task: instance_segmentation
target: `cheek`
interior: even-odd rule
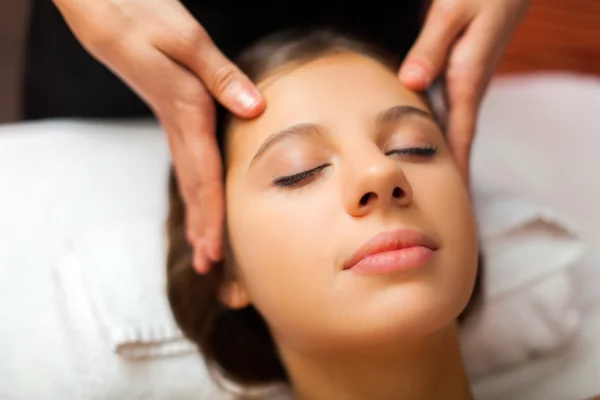
[[[454,303],[456,307],[464,307],[471,293],[475,276],[477,264],[478,244],[475,218],[470,197],[459,172],[449,160],[447,165],[432,168],[418,175],[415,170],[413,178],[409,177],[413,191],[416,204],[425,220],[437,233],[442,241],[443,249],[443,266],[440,270],[440,284],[448,288],[448,301]]]
[[[450,168],[445,168],[434,172],[425,179],[420,179],[418,187],[414,190],[417,204],[429,222],[434,223],[445,241],[451,240],[453,244],[464,243],[465,246],[470,247],[475,244],[474,240],[475,230],[473,209],[469,195],[458,171]]]
[[[324,251],[327,240],[327,231],[321,228],[335,214],[328,204],[328,198],[325,193],[306,194],[289,192],[262,193],[250,195],[244,190],[245,196],[237,196],[232,188],[228,193],[227,211],[229,239],[238,266],[253,303],[268,321],[273,329],[291,331],[297,328],[294,321],[306,321],[309,315],[309,310],[314,309],[309,302],[315,299],[321,299],[329,293],[335,272],[331,265],[331,255]]]

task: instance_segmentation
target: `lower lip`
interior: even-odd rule
[[[362,274],[385,274],[408,271],[416,269],[433,259],[434,251],[426,247],[420,246],[416,246],[407,248],[374,254],[366,257],[347,270]]]

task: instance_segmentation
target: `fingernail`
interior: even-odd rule
[[[239,95],[237,100],[240,105],[241,106],[246,109],[253,109],[258,103],[258,99],[256,95],[251,91],[247,90],[243,90]]]
[[[211,241],[207,239],[205,239],[205,248],[207,249],[208,257],[209,257],[211,261],[216,262],[221,260],[222,256],[222,248]]]
[[[404,78],[412,81],[419,84],[426,85],[428,81],[425,71],[421,68],[413,65],[406,67],[402,74]]]
[[[196,272],[200,274],[204,274],[204,273],[208,272],[208,261],[206,260],[205,249],[203,248],[203,244],[200,244],[194,248],[193,259],[193,266]]]
[[[249,89],[242,83],[238,81],[233,81],[227,88],[225,93],[225,97],[236,103],[241,110],[252,110],[259,102],[258,98],[258,94],[253,90]]]

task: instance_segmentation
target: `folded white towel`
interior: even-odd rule
[[[105,328],[114,350],[122,356],[135,359],[188,353],[196,349],[194,345],[183,338],[171,314],[165,294],[166,290],[165,259],[166,241],[162,219],[150,219],[127,220],[79,232],[73,241],[71,260],[78,263],[81,268],[86,292]]]

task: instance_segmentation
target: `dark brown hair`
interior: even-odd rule
[[[192,249],[186,240],[185,227],[185,208],[172,172],[170,182],[170,209],[168,219],[168,233],[169,243],[167,265],[168,297],[174,317],[186,337],[197,343],[210,368],[215,368],[227,378],[243,385],[252,385],[272,383],[288,383],[288,378],[267,325],[261,316],[253,306],[238,310],[229,309],[219,301],[219,289],[223,282],[230,278],[227,266],[223,262],[213,266],[207,275],[197,275],[192,266]],[[347,35],[327,30],[318,30],[307,33],[292,30],[265,38],[247,50],[236,60],[236,64],[256,83],[281,67],[293,67],[335,53],[356,53],[370,57],[395,70],[399,65],[399,59],[374,46]],[[225,157],[223,149],[224,133],[227,122],[227,113],[220,108],[217,127],[222,153]],[[471,302],[458,320],[463,319],[478,297],[480,274],[478,274],[476,286]]]

